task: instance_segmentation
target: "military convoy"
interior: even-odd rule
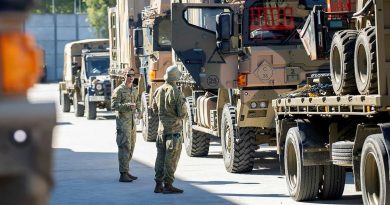
[[[87,119],[92,120],[96,118],[97,108],[111,110],[110,102],[112,89],[111,86],[111,82],[108,74],[109,64],[108,39],[85,39],[87,40],[76,41],[66,44],[64,51],[64,66],[63,73],[64,81],[59,83],[60,104],[63,112],[69,112],[71,105],[73,105],[75,116],[80,117],[86,115]]]
[[[280,156],[280,163],[283,172],[286,176],[288,189],[292,198],[298,201],[311,200],[317,197],[324,199],[337,198],[341,197],[345,186],[345,173],[347,168],[352,168],[356,190],[362,191],[364,205],[390,205],[390,151],[389,118],[390,99],[389,95],[390,45],[390,12],[390,0],[365,1],[359,0],[355,2],[349,1],[329,1],[327,10],[319,6],[315,6],[300,33],[308,54],[313,60],[330,59],[330,75],[334,93],[317,96],[310,95],[291,98],[280,98],[272,101],[272,105],[276,113],[278,152]],[[312,81],[313,86],[317,86],[325,83],[330,80],[320,76]]]
[[[30,103],[27,99],[27,90],[33,86],[38,80],[42,71],[42,61],[43,57],[41,51],[32,36],[23,32],[23,26],[30,10],[33,6],[33,1],[29,0],[0,0],[0,114],[0,198],[1,204],[34,205],[40,205],[49,204],[49,195],[53,185],[52,166],[52,133],[56,122],[55,103]]]
[[[306,80],[306,76],[325,72],[329,65],[324,61],[312,62],[306,55],[298,34],[295,29],[302,24],[312,5],[301,4],[297,1],[268,1],[249,0],[245,1],[233,1],[228,4],[204,4],[172,3],[172,42],[176,63],[181,66],[184,74],[181,87],[187,97],[189,119],[185,123],[183,134],[186,151],[189,156],[203,156],[208,155],[210,136],[217,136],[221,138],[222,150],[226,170],[230,172],[242,172],[251,171],[254,165],[254,156],[256,148],[261,144],[276,144],[275,133],[274,112],[270,102],[281,94],[293,89]]]

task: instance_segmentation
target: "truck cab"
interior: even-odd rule
[[[72,42],[65,46],[64,73],[64,81],[60,82],[60,101],[63,112],[70,112],[70,105],[73,104],[75,115],[79,117],[84,115],[85,110],[87,119],[96,119],[96,108],[106,109],[110,112],[111,84],[108,73],[109,65],[108,39],[90,39],[92,40],[87,40]]]

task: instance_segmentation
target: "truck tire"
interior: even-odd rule
[[[365,141],[362,150],[360,170],[363,203],[366,205],[390,205],[390,198],[389,163],[389,156],[387,153],[385,144],[384,139],[382,134],[373,134],[368,137]]]
[[[63,112],[70,112],[71,103],[70,101],[69,94],[62,91],[60,91],[60,101],[61,107]]]
[[[76,117],[80,117],[84,116],[84,109],[85,109],[84,105],[83,105],[79,103],[80,101],[78,93],[75,90],[73,97],[73,103],[75,115]]]
[[[198,131],[192,129],[192,125],[194,125],[193,117],[192,112],[193,105],[193,101],[192,97],[187,97],[186,99],[187,113],[187,119],[183,120],[183,131],[182,136],[183,134],[184,143],[187,155],[191,157],[198,157],[207,156],[208,154],[210,143],[210,139],[211,135],[209,134]]]
[[[221,127],[221,136],[222,152],[224,160],[225,167],[228,172],[236,173],[240,173],[252,171],[254,164],[254,158],[256,145],[255,142],[255,128],[238,128],[236,125],[236,108],[230,104],[226,104],[223,109]]]
[[[148,93],[143,92],[141,96],[141,98],[142,118],[143,126],[142,131],[143,139],[148,142],[151,142],[156,141],[158,128],[159,119],[157,115],[154,115],[151,111],[150,113],[149,104],[149,97]]]
[[[345,168],[343,167],[338,166],[334,165],[326,165],[319,167],[321,168],[320,172],[320,183],[318,197],[321,199],[337,199],[341,197],[343,193],[345,185]]]
[[[330,70],[332,83],[335,94],[338,95],[353,94],[357,93],[356,83],[355,83],[353,58],[356,39],[358,34],[358,32],[354,30],[345,30],[336,32],[333,38],[331,46],[330,63]]]
[[[89,96],[87,93],[85,97],[85,102],[86,116],[88,120],[95,120],[96,118],[97,112],[96,103],[94,102],[90,102],[89,100]]]
[[[288,190],[292,198],[296,201],[306,201],[315,199],[319,191],[320,175],[320,166],[303,166],[302,155],[302,148],[300,144],[301,139],[299,131],[297,127],[293,127],[288,130],[286,138],[284,159],[285,165],[285,173],[287,184]]]
[[[356,84],[358,89],[359,93],[363,95],[371,94],[375,94],[378,92],[377,75],[376,49],[376,38],[375,27],[367,27],[360,32],[356,41],[354,56],[354,64]]]
[[[354,142],[346,141],[340,141],[332,144],[332,160],[333,164],[341,166],[352,166],[353,154],[352,155]]]

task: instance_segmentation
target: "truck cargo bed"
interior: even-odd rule
[[[376,114],[380,112],[390,112],[390,96],[371,95],[367,96],[363,95],[352,95],[350,96],[333,96],[311,97],[282,98],[273,100],[272,105],[277,115],[320,115],[324,116],[341,115],[349,116],[350,115],[366,116],[369,117]]]

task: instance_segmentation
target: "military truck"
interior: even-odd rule
[[[195,157],[208,155],[210,140],[211,136],[221,137],[222,150],[225,167],[228,172],[244,172],[251,171],[254,165],[255,151],[260,144],[276,145],[274,115],[271,105],[271,100],[275,98],[281,93],[294,89],[306,80],[306,76],[327,72],[326,62],[311,62],[300,41],[296,28],[303,23],[312,6],[308,0],[305,5],[298,0],[282,1],[272,1],[248,0],[244,1],[232,1],[228,4],[223,4],[212,2],[206,4],[172,3],[172,47],[175,52],[175,60],[184,72],[181,83],[181,88],[187,97],[188,113],[189,118],[185,122],[183,133],[185,146],[187,154]]]
[[[291,197],[298,201],[312,200],[317,197],[322,199],[337,198],[342,196],[345,184],[345,168],[352,168],[356,190],[362,191],[364,205],[390,205],[390,155],[389,114],[390,103],[389,88],[390,54],[389,50],[390,42],[390,12],[390,0],[364,1],[328,1],[329,6],[326,10],[319,5],[314,8],[300,33],[308,53],[313,60],[322,59],[330,59],[331,82],[334,91],[334,95],[318,96],[304,96],[292,98],[283,98],[272,100],[272,106],[276,113],[278,150],[281,161],[281,170],[286,176],[287,186]],[[317,82],[327,82],[318,77]]]
[[[52,167],[52,135],[56,120],[55,107],[54,103],[32,103],[27,100],[27,90],[37,82],[40,76],[42,69],[42,61],[43,57],[33,37],[28,34],[23,32],[23,26],[30,10],[33,6],[33,1],[29,0],[16,0],[12,1],[4,0],[0,0],[0,114],[0,198],[1,204],[34,205],[40,205],[49,204],[49,195],[53,186]]]
[[[163,77],[167,68],[172,64],[171,39],[171,27],[170,12],[171,0],[152,0],[149,6],[145,7],[142,11],[142,27],[137,28],[135,32],[137,36],[136,38],[138,43],[135,45],[137,52],[134,53],[140,58],[140,70],[143,78],[142,82],[144,82],[138,86],[143,86],[144,91],[141,96],[142,117],[143,127],[142,131],[144,140],[147,141],[155,141],[157,135],[158,123],[158,117],[153,115],[149,102],[151,102],[151,97],[155,90],[164,83]],[[140,40],[138,36],[142,37]]]
[[[108,74],[109,64],[108,39],[85,39],[87,40],[76,41],[66,44],[64,50],[64,58],[63,81],[59,83],[60,104],[63,112],[69,112],[72,104],[74,109],[75,116],[80,117],[84,116],[84,111],[88,120],[96,119],[97,108],[104,109],[111,112],[111,106],[110,102],[111,96],[111,82]]]

